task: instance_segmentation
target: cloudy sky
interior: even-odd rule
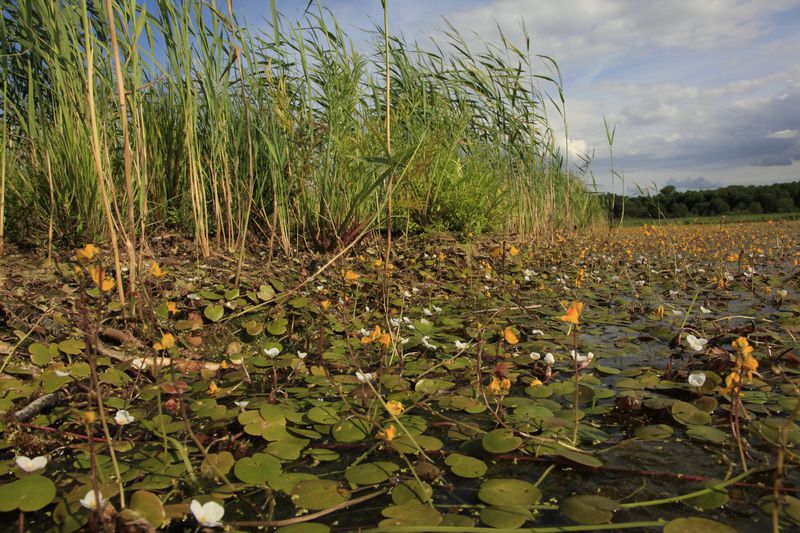
[[[565,82],[571,151],[594,152],[593,173],[601,189],[610,188],[610,172],[603,118],[616,125],[615,168],[626,176],[627,187],[659,188],[667,184],[693,188],[714,187],[719,185],[769,183],[800,179],[800,59],[800,1],[796,0],[482,0],[389,0],[392,31],[423,42],[440,34],[446,19],[474,41],[497,39],[497,24],[521,45],[520,23],[524,21],[533,39],[534,52],[556,57]],[[328,0],[324,2],[353,36],[382,19],[380,0]],[[253,26],[268,17],[269,0],[234,0],[235,9]],[[279,0],[279,9],[289,20],[301,16],[307,0]]]

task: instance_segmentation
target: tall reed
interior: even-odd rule
[[[531,236],[564,226],[589,224],[602,218],[602,208],[557,147],[547,111],[561,116],[566,130],[565,97],[556,60],[532,54],[528,33],[519,47],[501,32],[499,42],[473,43],[449,26],[442,39],[425,47],[388,32],[388,1],[382,0],[385,21],[371,32],[372,49],[356,49],[331,12],[313,2],[302,23],[283,21],[272,0],[270,28],[257,32],[239,25],[232,1],[219,5],[213,0],[157,0],[147,5],[136,0],[106,0],[85,5],[44,0],[19,0],[3,10],[3,141],[0,176],[0,240],[3,234],[3,213],[14,238],[36,242],[52,230],[56,242],[81,241],[120,236],[133,274],[139,268],[138,245],[161,226],[193,231],[198,254],[244,253],[249,233],[268,240],[271,250],[340,249],[368,229],[406,231],[435,228],[466,232],[499,231]]]

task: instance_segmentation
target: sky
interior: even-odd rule
[[[563,141],[572,155],[593,153],[592,174],[600,190],[611,190],[611,168],[603,118],[616,129],[613,146],[615,171],[625,177],[626,191],[657,190],[666,185],[695,189],[737,184],[759,184],[800,180],[800,36],[800,0],[389,0],[390,31],[424,43],[439,38],[448,21],[473,43],[498,39],[498,24],[512,41],[522,45],[522,21],[531,35],[534,53],[553,56],[559,63],[564,82],[570,141]],[[381,0],[328,0],[323,2],[358,44],[364,32],[382,21]],[[233,0],[235,12],[253,29],[269,19],[269,0]],[[301,17],[308,0],[278,0],[279,11],[290,21]],[[612,184],[618,193],[622,185],[617,177]]]

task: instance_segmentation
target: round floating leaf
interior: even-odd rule
[[[156,528],[160,527],[167,517],[162,503],[158,496],[150,492],[144,491],[137,491],[132,496],[130,500],[128,509],[132,510],[151,525]]]
[[[724,442],[728,438],[728,434],[725,432],[713,427],[698,425],[693,426],[689,426],[686,433],[690,438],[719,444]]]
[[[486,481],[481,485],[478,496],[481,501],[490,505],[505,507],[510,506],[529,506],[538,501],[542,495],[541,491],[531,483],[525,481],[514,479],[491,479]]]
[[[514,434],[513,431],[506,429],[496,429],[486,434],[482,440],[483,449],[491,453],[498,454],[507,453],[516,449],[522,445],[522,439]]]
[[[488,468],[485,462],[478,459],[460,454],[457,453],[449,455],[444,462],[450,467],[452,472],[460,477],[469,478],[477,478],[483,476],[486,472]]]
[[[217,322],[223,317],[224,313],[224,306],[217,304],[210,304],[205,307],[203,312],[205,317],[212,322]]]
[[[252,337],[255,337],[262,334],[264,330],[264,323],[254,320],[250,320],[244,324],[247,334]]]
[[[309,444],[309,441],[305,439],[294,438],[288,435],[285,437],[270,443],[267,447],[267,451],[271,454],[285,461],[289,461],[298,459],[302,450]]]
[[[235,461],[233,456],[229,451],[225,451],[218,453],[209,453],[202,463],[200,469],[202,474],[208,477],[214,477],[218,475],[227,475],[233,466]]]
[[[365,421],[358,419],[352,420],[345,420],[333,426],[332,431],[332,435],[337,442],[347,443],[356,442],[365,439],[369,434],[369,430]]]
[[[336,409],[330,406],[315,406],[308,411],[305,416],[314,423],[327,425],[334,424],[340,420],[340,418]]]
[[[405,436],[396,438],[390,443],[393,448],[399,452],[409,454],[419,452],[417,445],[427,451],[436,451],[441,449],[444,445],[442,441],[438,438],[426,435],[416,435],[413,441],[408,437]]]
[[[800,499],[789,495],[781,495],[780,500],[780,512],[782,517],[797,525],[800,525]],[[768,514],[772,514],[774,506],[774,499],[773,495],[766,495],[759,500],[759,505],[764,513]]]
[[[452,527],[469,528],[474,527],[475,521],[471,517],[453,513],[449,513],[444,515],[442,521],[438,525],[442,527],[447,526]]]
[[[610,522],[613,517],[614,512],[619,508],[619,504],[613,500],[602,496],[594,495],[580,495],[567,498],[561,502],[559,509],[564,516],[577,523],[591,525],[601,524]]]
[[[428,504],[420,503],[406,503],[406,504],[390,506],[382,510],[382,515],[387,518],[379,523],[379,527],[383,528],[388,527],[415,526],[436,526],[442,521],[442,515]]]
[[[31,359],[33,363],[39,366],[45,366],[53,359],[54,355],[48,347],[39,343],[34,343],[29,346],[28,350],[31,356]]]
[[[350,491],[333,480],[314,479],[312,480],[301,481],[295,485],[291,492],[291,499],[296,507],[314,511],[325,509],[342,503],[346,501],[350,498]]]
[[[603,462],[593,456],[583,453],[578,452],[562,446],[557,446],[555,451],[560,456],[569,460],[588,467],[597,468],[602,466]]]
[[[56,489],[55,484],[48,478],[40,475],[36,475],[22,478],[12,482],[0,486],[0,512],[7,512],[16,509],[25,512],[30,512],[39,510],[51,503],[56,494]]]
[[[363,463],[348,469],[345,472],[345,478],[350,482],[357,485],[371,485],[381,483],[389,479],[392,474],[400,468],[396,464],[389,462],[374,462],[370,463]]]
[[[76,339],[69,339],[64,341],[63,341],[58,344],[58,349],[66,354],[72,355],[76,355],[80,354],[82,350],[86,348],[86,345],[84,341]]]
[[[270,455],[262,453],[257,453],[250,457],[245,457],[236,462],[234,469],[234,473],[238,479],[246,483],[257,485],[261,485],[281,474],[281,464],[278,459]]]
[[[395,504],[400,505],[407,503],[424,503],[429,500],[433,493],[433,488],[427,482],[423,481],[419,483],[414,479],[403,482],[395,487],[391,493],[392,500]]]
[[[736,533],[736,530],[726,525],[716,521],[699,517],[684,517],[673,520],[666,524],[663,530],[664,533]]]
[[[697,409],[694,405],[681,401],[677,401],[672,404],[671,411],[673,417],[676,421],[685,425],[707,425],[711,423],[712,419],[710,415]]]
[[[728,502],[729,498],[727,488],[715,488],[708,493],[685,500],[682,503],[701,510],[710,510],[724,506]],[[693,484],[686,488],[685,492],[689,493],[704,489],[709,489],[723,482],[720,480],[709,480],[699,484]]]
[[[525,507],[511,506],[509,507],[488,507],[481,509],[480,514],[481,521],[492,528],[501,529],[516,529],[522,526],[528,519],[532,518],[531,514]]]
[[[665,440],[672,436],[674,432],[673,428],[671,426],[664,424],[658,424],[656,425],[651,425],[641,426],[636,429],[634,433],[635,437],[642,440]]]

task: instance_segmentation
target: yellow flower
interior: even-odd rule
[[[81,248],[76,253],[77,258],[82,261],[91,261],[96,255],[100,253],[100,250],[92,244],[90,243]]]
[[[403,413],[404,407],[402,403],[398,401],[394,400],[389,400],[386,404],[387,409],[389,413],[395,416],[398,416]]]
[[[584,303],[579,301],[573,301],[570,305],[565,315],[558,317],[559,320],[565,322],[576,325],[579,323],[580,316],[582,312],[584,307]]]
[[[320,306],[326,311],[330,308],[331,303],[330,300],[322,300],[324,301],[320,302]]]
[[[93,424],[96,420],[97,416],[95,412],[93,411],[87,411],[83,413],[83,419],[86,424]]]
[[[383,266],[383,260],[380,258],[376,258],[372,263],[373,266],[375,267],[379,267]]]
[[[156,261],[150,264],[149,272],[154,278],[159,279],[159,280],[163,278],[165,274],[164,273]]]
[[[752,353],[753,349],[750,345],[748,340],[744,337],[738,337],[732,344],[733,348],[743,356],[748,356]]]
[[[738,372],[732,372],[727,376],[725,382],[726,386],[720,390],[724,394],[731,394],[740,381],[740,377]]]
[[[344,277],[346,281],[355,281],[359,279],[360,275],[351,270],[347,270]]]
[[[108,291],[114,288],[115,284],[114,280],[106,274],[104,270],[100,268],[95,266],[90,266],[89,271],[90,277],[100,290],[104,292]]]
[[[378,432],[377,437],[378,439],[387,441],[388,442],[392,441],[396,437],[397,431],[394,425],[390,425],[384,430]]]
[[[659,318],[663,318],[665,314],[665,309],[663,305],[661,305],[657,308],[656,313],[656,314]]]
[[[370,334],[362,337],[360,342],[363,344],[369,344],[375,341],[380,339],[382,334],[381,329],[377,324]]]
[[[162,336],[162,341],[158,342],[153,345],[154,349],[159,350],[168,350],[175,347],[175,338],[171,333],[167,333]]]
[[[499,378],[493,376],[492,379],[487,388],[489,394],[494,396],[507,394],[510,390],[511,386],[511,381],[507,378],[497,379]]]
[[[177,305],[173,302],[167,302],[166,304],[168,313],[174,314],[177,313]]]
[[[743,374],[750,380],[752,379],[752,375],[758,368],[758,361],[754,357],[750,356],[743,357],[742,366]]]
[[[214,381],[212,381],[209,386],[209,387],[208,391],[209,395],[213,396],[217,393],[218,389],[218,387]]]
[[[504,338],[507,343],[511,345],[518,344],[519,340],[512,327],[506,327],[503,332]]]
[[[519,249],[512,245],[509,249],[509,255],[512,257],[514,257],[518,255],[519,253]]]
[[[388,333],[384,333],[379,337],[378,342],[381,344],[387,347],[391,344],[390,343],[391,339],[389,334]]]

